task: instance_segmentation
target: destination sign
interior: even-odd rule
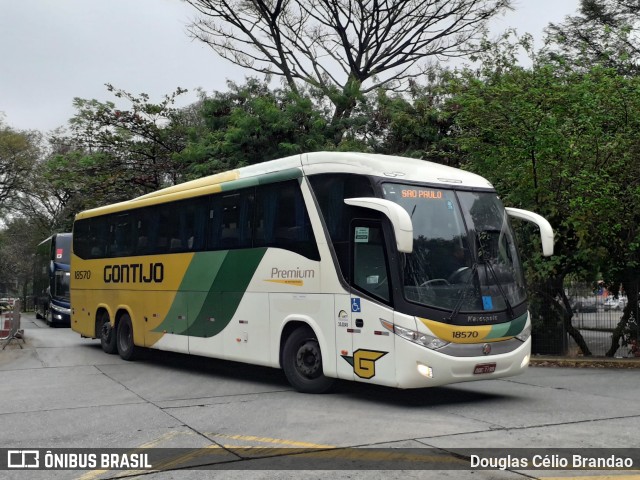
[[[441,190],[421,189],[402,189],[401,194],[402,198],[430,199],[443,199],[443,193]]]

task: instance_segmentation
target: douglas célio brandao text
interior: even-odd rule
[[[539,469],[610,469],[614,468],[623,469],[634,468],[634,459],[615,455],[608,455],[600,457],[589,456],[585,456],[578,454],[562,455],[550,454],[535,454],[530,456],[517,456],[513,455],[497,456],[490,456],[470,455],[470,467],[484,469],[497,469],[501,470],[530,468]]]

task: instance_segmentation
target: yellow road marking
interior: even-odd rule
[[[215,437],[236,440],[241,440],[255,442],[268,443],[280,445],[288,445],[296,447],[311,448],[321,448],[325,449],[330,448],[337,448],[333,445],[320,444],[300,441],[298,441],[255,436],[249,435],[238,435],[215,433],[209,433],[205,436],[211,437]],[[234,448],[238,448],[237,444]]]
[[[163,442],[168,440],[177,436],[188,435],[193,435],[193,432],[189,432],[171,431],[173,432],[168,432],[155,439],[148,442],[137,447],[132,448],[129,452],[133,453],[140,449],[152,448]],[[91,480],[111,470],[107,469],[102,469],[100,470],[93,470],[84,474],[77,479],[79,480]]]

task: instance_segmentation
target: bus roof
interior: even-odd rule
[[[350,152],[312,152],[264,162],[220,173],[169,187],[122,202],[85,211],[78,214],[75,219],[86,218],[189,197],[214,193],[303,176],[324,173],[352,173],[382,177],[404,181],[440,184],[452,187],[481,188],[493,188],[489,181],[478,175],[458,169],[423,160],[397,156]]]
[[[64,238],[71,238],[73,233],[69,232],[65,232],[63,233],[57,233],[52,235],[39,243],[37,246],[38,247],[42,245],[48,244],[52,242],[53,240],[59,238],[57,237]]]

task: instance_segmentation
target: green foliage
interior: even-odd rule
[[[456,112],[457,139],[464,154],[466,167],[491,179],[507,204],[537,211],[550,220],[556,232],[556,256],[550,260],[529,262],[533,279],[539,281],[555,276],[562,278],[570,273],[589,278],[599,271],[619,273],[637,264],[639,239],[636,227],[638,217],[635,206],[639,201],[640,170],[638,161],[640,120],[633,112],[640,111],[640,78],[620,76],[615,70],[596,67],[585,73],[575,73],[552,64],[535,64],[530,70],[515,66],[498,74],[480,75],[467,70],[450,83],[454,94],[447,107]]]
[[[26,177],[32,170],[40,155],[39,134],[32,132],[17,131],[5,125],[0,120],[0,215],[4,215],[13,207],[20,194],[24,189]]]
[[[636,0],[581,0],[578,14],[566,17],[562,23],[552,24],[547,28],[547,40],[548,46],[543,53],[551,61],[587,72],[594,64],[614,69],[622,74],[633,75],[640,73],[640,64],[638,60],[640,53],[640,38],[637,33],[640,28],[640,18],[638,14],[640,3]]]
[[[267,83],[250,78],[244,86],[229,82],[229,91],[225,93],[217,92],[211,97],[203,100],[201,110],[204,126],[190,129],[188,145],[177,157],[193,178],[247,165],[309,151],[334,148],[329,141],[331,131],[324,115],[315,108],[311,98],[286,90],[270,90]]]
[[[120,109],[112,102],[100,102],[96,100],[75,99],[73,103],[78,113],[70,120],[71,136],[55,139],[57,145],[72,145],[72,150],[90,154],[100,153],[97,159],[103,161],[106,167],[117,169],[121,186],[133,185],[143,192],[147,192],[182,181],[181,165],[173,158],[185,148],[189,117],[173,106],[175,99],[187,91],[180,88],[168,95],[159,103],[151,103],[147,94],[134,95],[107,85],[108,90],[113,93],[116,98],[127,101],[131,107],[127,109]]]

